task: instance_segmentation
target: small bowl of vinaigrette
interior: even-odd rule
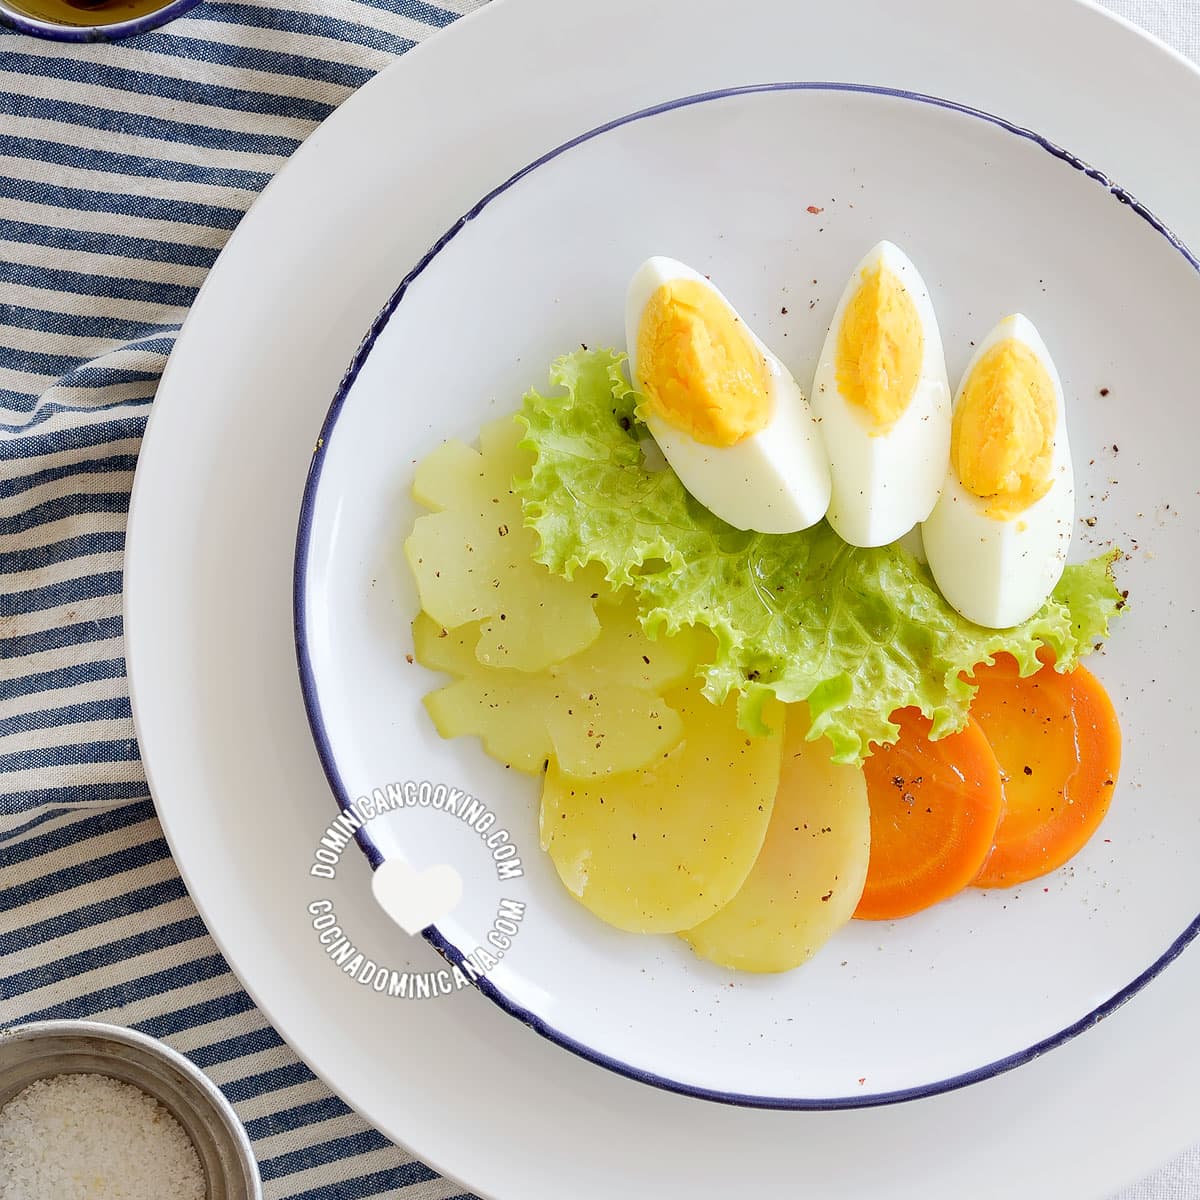
[[[48,39],[71,42],[113,41],[137,35],[158,27],[190,10],[200,0],[67,0],[0,0],[0,23],[23,33]]]

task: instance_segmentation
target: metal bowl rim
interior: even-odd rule
[[[261,1178],[254,1153],[246,1130],[232,1105],[217,1086],[183,1054],[161,1041],[137,1030],[101,1022],[71,1019],[53,1019],[0,1026],[0,1046],[23,1041],[32,1042],[55,1036],[90,1037],[139,1049],[173,1066],[218,1116],[222,1127],[236,1151],[243,1170],[251,1181],[255,1200],[262,1200]],[[153,1094],[149,1089],[141,1088],[149,1094]]]

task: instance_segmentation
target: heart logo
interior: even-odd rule
[[[462,879],[454,867],[446,864],[431,866],[422,871],[403,861],[386,859],[375,871],[372,878],[372,891],[376,900],[393,921],[410,935],[414,935],[448,915],[457,907],[462,895]]]

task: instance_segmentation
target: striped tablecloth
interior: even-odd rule
[[[352,1200],[385,1194],[430,1200],[460,1191],[361,1121],[295,1058],[229,972],[185,892],[155,819],[133,735],[123,654],[120,594],[125,520],[135,460],[155,388],[186,310],[219,250],[256,194],[315,125],[376,70],[483,0],[208,0],[168,27],[117,46],[56,44],[0,31],[0,686],[0,1020],[84,1016],[127,1024],[166,1040],[204,1068],[235,1104],[255,1145],[267,1196]],[[1111,0],[1116,7],[1200,58],[1200,0]],[[1123,1200],[1192,1200],[1200,1194],[1200,1151],[1127,1193]]]

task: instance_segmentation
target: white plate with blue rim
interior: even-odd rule
[[[427,781],[480,797],[520,849],[524,875],[507,889],[526,912],[518,936],[477,986],[507,1012],[565,1048],[627,1076],[689,1095],[750,1106],[816,1109],[874,1106],[952,1090],[1012,1069],[1085,1032],[1165,969],[1200,929],[1193,865],[1200,852],[1200,813],[1179,784],[1172,750],[1193,740],[1200,646],[1186,634],[1200,509],[1176,397],[1189,394],[1190,365],[1177,351],[1200,325],[1200,269],[1192,252],[1154,215],[1095,166],[1007,119],[924,94],[861,83],[766,82],[674,98],[587,130],[538,157],[465,210],[406,276],[368,332],[320,431],[303,504],[295,577],[297,647],[306,706],[327,777],[342,808],[395,780]],[[598,922],[569,896],[537,842],[538,780],[502,769],[472,741],[439,739],[420,701],[440,680],[411,661],[416,596],[399,551],[418,511],[409,496],[414,463],[448,437],[473,441],[485,420],[513,411],[555,357],[579,345],[622,346],[624,285],[646,256],[667,253],[712,276],[798,379],[807,383],[844,281],[866,248],[885,237],[903,245],[934,294],[952,380],[960,375],[974,341],[1007,312],[1025,311],[1044,334],[1063,378],[1080,505],[1076,558],[1115,544],[1128,550],[1119,579],[1134,601],[1095,668],[1115,699],[1125,736],[1121,780],[1103,832],[1061,871],[1010,891],[970,892],[900,923],[851,923],[805,966],[782,976],[735,975],[698,960],[679,939],[625,935]],[[424,933],[452,964],[489,940],[499,900],[467,827],[425,807],[380,815],[358,836],[372,863],[453,864],[465,882],[461,902]]]

